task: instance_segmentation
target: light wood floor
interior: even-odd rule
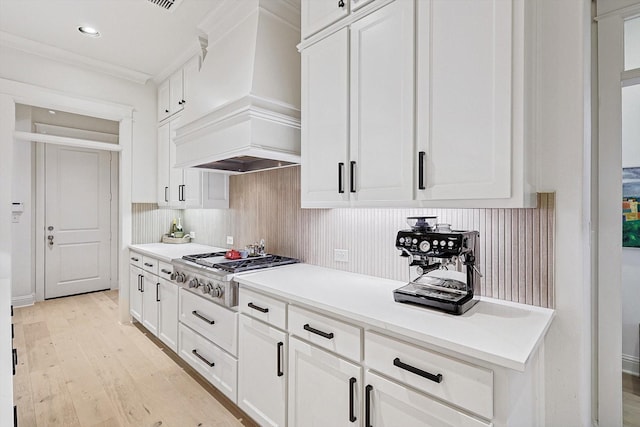
[[[130,325],[122,325],[117,322],[117,291],[108,291],[46,301],[33,306],[14,309],[15,336],[14,345],[18,350],[18,364],[14,384],[14,401],[18,407],[18,425],[22,427],[52,426],[100,426],[171,427],[202,426],[229,427],[255,424],[169,350],[164,351],[160,342],[145,335],[143,328]]]
[[[623,376],[623,421],[625,427],[640,427],[640,377],[624,373]]]

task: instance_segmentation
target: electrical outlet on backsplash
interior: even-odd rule
[[[406,216],[436,215],[439,222],[452,224],[453,228],[480,231],[479,268],[483,275],[481,282],[481,295],[546,307],[554,307],[554,289],[555,193],[542,193],[538,195],[538,208],[531,209],[300,209],[299,168],[292,167],[268,171],[232,176],[230,182],[230,209],[189,209],[181,211],[186,230],[195,231],[198,243],[226,247],[226,236],[234,236],[234,247],[241,248],[263,237],[267,243],[267,252],[297,258],[307,263],[407,282],[409,278],[406,261],[400,257],[394,243],[397,230],[406,227]],[[169,219],[178,214],[146,204],[133,204],[133,243],[157,242]],[[336,262],[334,248],[339,248],[348,252],[348,262]]]

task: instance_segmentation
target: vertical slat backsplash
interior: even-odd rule
[[[437,215],[439,222],[452,224],[453,228],[479,230],[481,238],[480,269],[482,273],[481,288],[482,295],[545,307],[554,307],[553,274],[555,223],[555,195],[551,192],[538,194],[538,208],[534,209],[300,209],[300,177],[299,166],[230,177],[230,210],[194,210],[176,211],[161,209],[152,209],[153,205],[134,205],[134,243],[157,241],[175,216],[183,212],[185,231],[196,231],[196,242],[225,247],[227,234],[234,237],[234,247],[241,247],[265,239],[268,252],[299,258],[307,263],[403,281],[410,280],[406,259],[400,257],[394,245],[396,232],[407,227],[406,216]],[[339,263],[334,261],[334,249],[348,249],[349,263]]]

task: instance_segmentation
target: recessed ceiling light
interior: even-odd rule
[[[78,31],[83,34],[92,37],[100,37],[100,32],[96,29],[92,27],[86,26],[78,26]]]
[[[56,111],[52,110],[48,110],[49,114],[54,115],[56,114]]]

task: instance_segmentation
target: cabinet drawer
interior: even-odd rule
[[[159,276],[167,280],[171,280],[171,276],[173,273],[173,265],[162,261],[158,261],[158,276]]]
[[[369,371],[365,375],[365,410],[369,408],[365,417],[369,417],[371,426],[428,426],[451,427],[491,427],[492,425],[430,398],[400,384],[377,375]],[[388,420],[393,420],[392,424]]]
[[[425,349],[372,332],[365,331],[365,364],[370,368],[427,393],[473,412],[490,420],[493,416],[493,371],[469,364]],[[430,375],[436,376],[441,375],[439,383],[437,378],[426,378]]]
[[[358,362],[362,360],[361,341],[362,333],[362,329],[346,323],[294,306],[289,306],[288,314],[289,318],[289,332],[318,346],[332,351]]]
[[[130,264],[140,268],[142,268],[143,264],[143,257],[140,253],[132,252],[130,250]]]
[[[143,256],[142,259],[142,267],[144,270],[156,275],[158,275],[158,262],[156,259],[145,256]]]
[[[251,290],[242,288],[239,293],[239,308],[241,312],[272,325],[281,329],[286,329],[286,303]]]
[[[237,360],[233,357],[218,347],[183,324],[179,324],[179,355],[197,371],[235,403],[237,403]]]
[[[237,357],[237,341],[238,313],[232,311],[181,288],[179,294],[179,320],[218,346]]]

